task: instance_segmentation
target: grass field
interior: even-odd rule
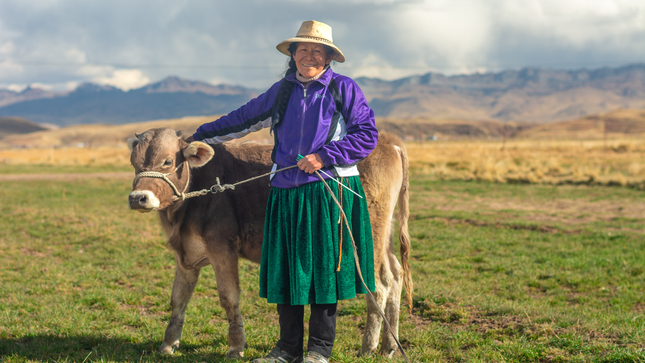
[[[402,309],[401,340],[413,362],[645,362],[645,197],[639,189],[590,185],[514,184],[483,181],[445,180],[417,167],[411,186],[412,269],[416,287],[413,310]],[[140,214],[128,210],[127,201],[131,180],[99,178],[73,181],[0,182],[0,362],[224,362],[227,328],[226,318],[218,300],[213,270],[205,267],[189,308],[180,350],[172,357],[157,354],[170,313],[169,299],[174,272],[174,254],[166,247],[156,214]],[[276,309],[257,296],[258,265],[241,263],[242,307],[248,341],[247,360],[263,355],[272,347],[278,336]],[[337,340],[332,358],[333,362],[385,362],[384,357],[354,357],[360,346],[365,307],[362,298],[340,303]],[[69,167],[48,166],[47,173],[70,172]],[[5,173],[21,172],[6,165]]]

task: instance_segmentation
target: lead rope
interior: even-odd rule
[[[234,190],[236,186],[251,181],[267,176],[286,170],[291,169],[297,167],[297,165],[294,165],[287,167],[273,171],[260,175],[232,184],[227,184],[221,185],[219,179],[220,178],[216,178],[216,184],[207,189],[203,189],[201,190],[188,193],[185,194],[184,199],[186,199],[198,196],[205,195],[209,193],[214,193],[221,192],[227,189]]]
[[[206,189],[186,193],[190,182],[190,170],[188,170],[188,180],[182,192],[180,192],[174,184],[168,177],[170,175],[176,173],[179,168],[179,166],[171,173],[163,173],[152,171],[145,171],[136,175],[133,184],[135,184],[141,178],[156,178],[161,179],[167,182],[173,190],[178,200],[183,200],[212,193],[213,194],[227,190],[234,190],[236,186],[254,180],[289,169],[297,167],[297,164],[260,175],[232,184],[220,184],[219,178],[216,178],[216,184]],[[182,165],[187,164],[185,161]]]
[[[351,240],[354,253],[354,258],[356,265],[356,269],[360,279],[368,295],[376,307],[384,322],[389,332],[395,341],[403,357],[407,363],[411,363],[410,362],[401,344],[392,329],[392,328],[376,300],[367,286],[362,275],[360,264],[358,258],[358,254],[356,244],[348,222],[347,216],[340,203],[329,186],[325,181],[318,171],[314,171],[323,184],[336,204],[339,208],[341,212]]]

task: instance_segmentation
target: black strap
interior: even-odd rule
[[[275,163],[275,158],[279,144],[279,140],[275,128],[280,125],[286,112],[290,97],[295,83],[283,79],[272,108],[273,116],[270,132],[272,132],[274,137],[274,145],[271,157],[273,162]],[[335,105],[335,110],[331,122],[325,144],[329,144],[331,142],[334,135],[340,119],[343,105],[339,89],[334,79],[332,78],[328,85],[328,89],[334,99]]]
[[[328,90],[329,90],[334,100],[335,104],[335,110],[333,115],[328,133],[325,144],[329,144],[331,142],[336,130],[338,126],[338,122],[340,118],[342,110],[342,106],[343,106],[341,97],[339,89],[334,79],[332,78],[328,86]]]
[[[278,137],[275,128],[281,123],[283,118],[286,113],[287,106],[295,83],[283,79],[272,108],[272,115],[273,115],[270,133],[273,133],[274,139],[274,145],[271,156],[272,161],[275,163],[275,158],[279,143]]]

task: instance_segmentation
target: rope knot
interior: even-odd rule
[[[226,184],[222,185],[220,181],[218,176],[216,179],[216,184],[212,186],[211,185],[210,192],[214,194],[220,192],[222,192],[228,189],[233,190],[235,189],[235,185],[230,184]]]

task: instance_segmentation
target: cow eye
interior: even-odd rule
[[[163,166],[168,167],[166,166],[171,166],[173,163],[173,159],[168,159],[164,162]]]

